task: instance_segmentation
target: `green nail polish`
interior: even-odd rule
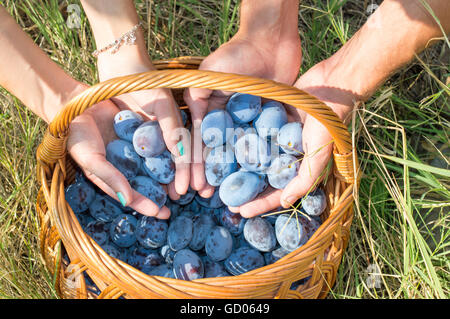
[[[180,155],[183,156],[184,154],[184,148],[182,143],[181,141],[177,143],[177,145]]]
[[[117,196],[119,200],[124,207],[126,206],[126,201],[122,193],[121,192],[117,192]]]

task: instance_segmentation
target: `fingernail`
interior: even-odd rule
[[[181,141],[177,143],[177,147],[181,156],[185,155],[184,154],[184,148],[182,143]]]
[[[126,206],[126,202],[125,198],[121,192],[117,192],[117,196],[119,200],[124,207]]]

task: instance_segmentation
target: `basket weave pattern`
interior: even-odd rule
[[[37,199],[37,210],[40,221],[40,233],[39,237],[41,253],[48,269],[54,277],[56,289],[61,298],[118,298],[122,296],[129,298],[324,298],[334,284],[338,268],[349,237],[349,230],[353,216],[353,193],[356,186],[354,170],[355,155],[352,148],[351,137],[346,127],[329,107],[314,97],[296,88],[268,80],[239,75],[195,70],[203,58],[197,57],[183,57],[168,61],[156,61],[154,64],[158,70],[113,79],[94,85],[70,101],[50,125],[37,151],[37,173],[41,186]],[[303,110],[317,119],[327,128],[334,140],[333,169],[324,187],[328,203],[327,209],[322,215],[323,223],[306,244],[274,263],[238,276],[199,279],[190,281],[147,275],[120,260],[110,257],[95,241],[85,234],[72,210],[65,200],[64,188],[75,179],[76,164],[67,153],[66,144],[69,126],[72,120],[92,105],[115,96],[134,91],[157,88],[173,88],[175,98],[181,101],[181,90],[189,87],[206,88],[214,90],[223,90],[251,94],[278,101]],[[86,272],[101,291],[98,296],[88,290],[84,279]],[[291,283],[307,277],[312,277],[295,290],[290,290]],[[63,253],[67,253],[69,261],[62,258]]]

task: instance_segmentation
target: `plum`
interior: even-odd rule
[[[136,153],[143,157],[154,157],[159,155],[163,153],[166,147],[161,129],[159,123],[156,121],[148,121],[141,124],[136,130],[133,136],[133,145]]]
[[[261,97],[253,95],[241,93],[234,93],[229,99],[226,106],[227,111],[229,112],[234,122],[240,124],[248,123],[249,122],[256,118],[256,116],[260,113],[261,109]]]

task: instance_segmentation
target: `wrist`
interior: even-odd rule
[[[88,85],[70,78],[63,85],[56,90],[52,90],[46,93],[46,97],[47,95],[46,102],[44,112],[43,120],[48,124],[50,124],[71,100],[79,94],[88,88]]]
[[[97,59],[98,76],[100,81],[104,81],[116,77],[149,71],[155,69],[147,52],[147,51],[136,45],[123,45],[114,55],[109,52],[104,52],[99,55]]]
[[[294,41],[299,38],[298,25],[298,19],[299,1],[295,0],[243,0],[240,9],[240,24],[239,29],[236,35],[241,38],[244,38],[259,44],[271,44],[276,45],[283,41]]]
[[[336,79],[332,73],[333,69],[330,66],[329,60],[325,60],[320,62],[311,68],[299,78],[295,85],[298,88],[314,96],[329,106],[337,115],[341,120],[345,122],[348,120],[348,116],[354,108],[356,104],[363,101],[364,97],[362,96],[353,89],[351,79],[349,80],[343,77]]]

